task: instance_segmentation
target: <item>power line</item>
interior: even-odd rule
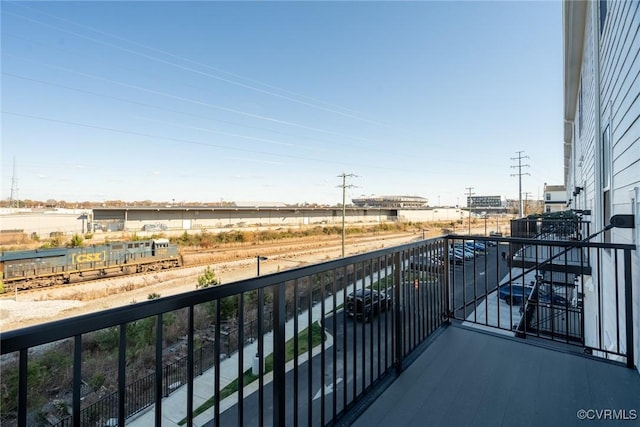
[[[531,166],[527,164],[522,164],[522,159],[528,159],[528,156],[523,156],[524,151],[517,151],[517,157],[512,157],[511,160],[518,160],[518,165],[512,165],[511,168],[517,168],[519,172],[515,174],[511,174],[511,176],[518,176],[519,180],[519,217],[522,219],[524,211],[523,207],[522,190],[522,175],[531,175],[528,173],[523,173],[522,170],[523,167],[527,167]]]
[[[115,49],[150,60],[158,62],[238,86],[293,102],[369,123],[383,125],[381,122],[356,115],[363,113],[338,105],[333,104],[308,96],[253,79],[241,76],[183,56],[177,55],[171,52],[140,43],[133,40],[100,30],[94,27],[79,23],[32,7],[16,4],[17,6],[34,11],[66,23],[74,25],[117,40],[132,44],[136,46],[205,68],[213,71],[231,76],[237,79],[243,80],[313,101],[312,103],[250,85],[189,67],[154,56],[110,42],[69,30],[67,26],[63,28],[32,18],[12,12],[4,12],[16,16],[42,26],[66,33]]]
[[[358,177],[354,174],[347,174],[343,172],[343,173],[337,177],[342,178],[342,186],[338,186],[342,188],[342,256],[344,259],[345,253],[345,227],[346,205],[346,188],[352,188],[356,186],[352,185],[346,185],[346,177]]]
[[[249,153],[266,155],[281,158],[303,160],[326,164],[329,163],[345,166],[353,166],[355,163],[344,162],[337,160],[330,160],[313,157],[300,156],[296,155],[280,153],[275,153],[264,151],[218,144],[183,138],[178,138],[128,130],[95,125],[90,124],[57,119],[3,110],[0,113],[3,114],[61,124],[88,128],[123,134],[138,136],[154,139],[176,142],[193,145]],[[405,168],[395,168],[379,166],[378,170],[401,171],[414,170]]]

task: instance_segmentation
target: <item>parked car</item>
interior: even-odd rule
[[[449,254],[450,263],[451,265],[455,264],[459,265],[464,263],[464,257],[462,251],[457,251],[453,249],[450,249]]]
[[[453,250],[459,252],[460,255],[465,259],[473,259],[476,255],[475,251],[472,250],[466,247],[462,244],[454,244]]]
[[[347,296],[345,304],[346,313],[350,316],[366,321],[370,321],[373,316],[383,311],[385,311],[391,307],[391,297],[386,294],[385,292],[368,289],[358,289]]]
[[[522,305],[527,300],[532,297],[532,293],[534,289],[534,284],[525,284],[524,287],[521,283],[515,284],[511,284],[507,283],[500,286],[499,289],[499,298],[504,300],[507,304]],[[538,301],[542,303],[564,306],[568,306],[568,300],[562,295],[563,291],[560,289],[554,289],[553,295],[551,292],[551,286],[545,283],[540,285],[538,293]]]
[[[439,272],[444,265],[443,261],[436,258],[425,255],[420,255],[416,256],[411,256],[409,259],[409,268],[412,270],[424,271],[435,272]]]
[[[477,241],[465,241],[465,246],[477,252],[481,252],[482,253],[486,252],[486,247],[484,243]]]

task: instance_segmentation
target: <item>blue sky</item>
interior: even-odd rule
[[[19,198],[77,201],[142,200],[187,202],[232,201],[336,204],[342,202],[341,173],[351,174],[347,196],[400,194],[427,197],[431,204],[466,204],[467,186],[476,194],[518,198],[518,179],[511,176],[517,150],[527,155],[523,189],[532,198],[542,197],[543,183],[562,184],[562,43],[561,2],[39,2],[1,2],[2,22],[2,199],[9,198],[14,177]]]

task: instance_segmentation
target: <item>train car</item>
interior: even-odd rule
[[[78,280],[83,280],[117,274],[127,274],[172,268],[180,266],[180,257],[177,246],[170,244],[169,239],[155,239],[126,242],[113,242],[102,245],[77,248],[42,249],[7,252],[0,255],[0,264],[5,290],[28,289],[68,283]]]

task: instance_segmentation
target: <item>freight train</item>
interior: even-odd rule
[[[5,291],[29,289],[69,283],[74,281],[87,280],[111,275],[153,271],[177,267],[181,266],[181,259],[177,246],[170,243],[168,239],[155,239],[124,242],[112,242],[101,245],[77,248],[62,248],[29,250],[5,252],[0,255],[0,270]]]

